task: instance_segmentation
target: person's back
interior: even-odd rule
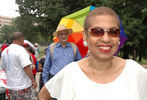
[[[37,84],[33,76],[33,74],[31,70],[30,65],[32,64],[29,58],[29,54],[27,52],[23,47],[24,39],[23,34],[20,32],[15,32],[13,35],[13,43],[2,52],[1,65],[2,69],[5,69],[7,77],[7,83],[9,94],[9,96],[10,100],[30,100],[31,98],[31,87],[34,88],[36,88]]]
[[[9,89],[23,89],[23,88],[31,86],[31,81],[29,77],[28,77],[23,69],[23,67],[27,66],[25,64],[27,60],[23,59],[20,59],[22,55],[24,59],[26,56],[26,59],[28,55],[26,51],[23,47],[16,44],[11,44],[10,46],[3,51],[2,56],[4,59],[2,60],[7,61],[9,62],[6,64],[6,68],[5,68],[7,75],[7,85]],[[24,53],[26,54],[21,54]]]

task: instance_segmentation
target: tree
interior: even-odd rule
[[[16,1],[19,6],[19,12],[22,18],[23,17],[27,15],[34,16],[33,19],[34,17],[34,23],[38,23],[38,26],[36,26],[37,30],[46,40],[50,37],[52,37],[52,34],[55,30],[60,20],[63,16],[67,15],[67,11],[68,9],[62,5],[64,4],[59,0],[31,0],[33,1],[27,0],[16,0]]]
[[[10,25],[4,25],[1,29],[2,36],[1,40],[4,42],[5,41],[10,44],[12,41],[12,36],[14,32],[14,27]]]
[[[33,41],[34,41],[34,37],[36,34],[35,26],[34,25],[33,26],[34,22],[33,16],[29,15],[25,15],[21,17],[18,17],[16,18],[14,23],[16,24],[13,26],[17,27],[17,31],[19,31],[23,33],[26,39]]]

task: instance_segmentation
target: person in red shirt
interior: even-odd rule
[[[3,50],[7,47],[9,46],[7,44],[3,44],[3,46],[1,48],[1,54]]]
[[[25,43],[24,42],[24,46],[28,53],[29,53],[31,62],[32,62],[32,66],[31,67],[34,77],[36,76],[37,70],[37,60],[35,56],[34,55],[35,53],[32,47],[29,45]]]

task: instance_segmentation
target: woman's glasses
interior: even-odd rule
[[[114,28],[107,29],[103,29],[99,27],[94,27],[96,28],[93,28],[87,31],[90,32],[91,35],[97,37],[103,36],[106,31],[110,37],[118,37],[120,34],[120,29]]]

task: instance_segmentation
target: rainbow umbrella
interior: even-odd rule
[[[72,42],[76,44],[78,46],[81,56],[84,57],[86,56],[88,49],[88,48],[83,45],[83,32],[84,28],[83,27],[85,19],[88,13],[92,10],[96,8],[97,7],[91,6],[89,6],[76,12],[64,17],[60,20],[59,25],[62,24],[66,26],[67,28],[71,28],[73,31],[73,33],[69,36],[68,41],[68,42]],[[120,40],[120,47],[119,47],[120,49],[125,40],[123,39],[125,39],[123,35],[125,35],[124,34],[124,30],[122,35],[122,33],[121,32],[122,36],[120,37],[121,39],[120,38],[121,42]],[[56,42],[60,41],[57,39],[59,38],[54,37],[53,40]],[[122,30],[124,29],[120,29]]]
[[[83,29],[84,31],[83,26],[85,18],[89,12],[95,8],[96,7],[90,6],[89,6],[76,12],[64,17],[60,20],[59,25],[62,24],[66,26],[67,28],[71,28],[73,31],[73,33],[69,36],[68,41],[68,42],[72,42],[76,44],[78,46],[81,56],[84,57],[87,53],[88,48],[83,45],[83,39],[82,41],[83,37]],[[56,42],[59,41],[55,36],[53,40]]]

